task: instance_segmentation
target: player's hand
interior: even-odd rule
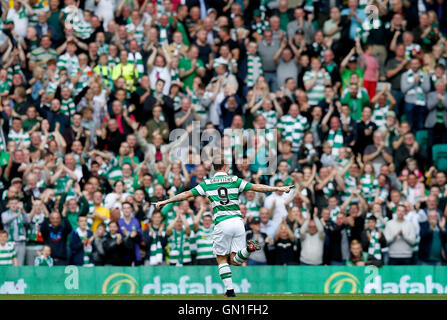
[[[156,202],[155,205],[155,206],[157,210],[161,209],[162,206],[163,208],[164,204],[165,206],[164,201],[158,201],[160,202]]]
[[[287,186],[279,187],[279,190],[278,191],[287,193],[290,192],[291,189],[294,188],[294,185],[290,185],[292,186]]]

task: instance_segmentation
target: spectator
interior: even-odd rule
[[[285,218],[280,225],[275,236],[275,265],[291,265],[295,264],[294,257],[294,248],[295,238],[291,229],[287,224]]]
[[[381,165],[393,163],[392,150],[384,145],[383,136],[382,132],[378,131],[375,131],[373,137],[373,144],[367,146],[364,151],[363,160],[365,162],[371,162],[374,167],[374,172],[380,172]]]
[[[40,254],[35,257],[34,264],[32,265],[37,266],[43,266],[52,267],[54,264],[54,262],[52,258],[51,257],[51,247],[48,245],[44,245]]]
[[[69,238],[71,255],[70,258],[70,264],[81,266],[93,266],[94,259],[93,258],[93,253],[96,248],[94,246],[94,241],[95,237],[93,234],[93,232],[87,229],[87,216],[78,216],[78,228],[72,231]]]
[[[104,242],[106,235],[106,226],[104,223],[100,223],[102,224],[99,224],[94,235],[93,245],[94,245],[96,249],[93,253],[94,265],[100,265],[98,266],[104,265],[105,252],[104,249]]]
[[[396,101],[397,109],[397,114],[400,115],[403,111],[403,103],[404,95],[401,91],[401,78],[403,73],[406,72],[406,67],[410,61],[404,57],[405,53],[405,45],[402,43],[397,45],[395,52],[395,57],[388,60],[385,67],[385,71],[387,79],[391,85],[391,92]]]
[[[19,266],[15,249],[15,242],[11,241],[8,241],[9,236],[7,231],[3,230],[0,230],[0,265],[8,265]]]
[[[269,86],[270,91],[274,92],[278,91],[278,85],[277,80],[276,67],[274,59],[275,53],[279,50],[280,46],[279,42],[273,41],[273,34],[271,29],[266,29],[263,34],[263,41],[260,42],[258,46],[258,50],[262,63],[264,76]]]
[[[198,265],[216,265],[215,255],[213,252],[213,246],[212,235],[214,228],[211,212],[206,211],[205,205],[202,200],[201,206],[194,220],[195,243],[197,247],[197,252],[196,261]],[[202,226],[200,226],[200,219],[202,219]]]
[[[440,266],[442,262],[442,257],[445,252],[445,246],[447,239],[447,234],[445,228],[445,216],[439,222],[439,217],[438,213],[434,210],[430,210],[428,213],[428,221],[421,223],[420,235],[419,252],[419,265],[429,265]]]
[[[25,264],[26,250],[26,228],[30,221],[28,214],[24,212],[23,206],[23,202],[20,202],[19,199],[10,197],[8,200],[8,210],[1,214],[2,222],[5,230],[9,230],[8,234],[10,238],[6,240],[13,242],[18,266],[22,266]]]
[[[119,233],[119,226],[117,222],[113,221],[109,223],[109,232],[105,237],[103,244],[104,252],[104,265],[106,266],[110,265],[115,266],[124,266],[128,265],[128,260],[127,262],[125,258],[128,253],[133,246],[130,237],[123,237],[121,233]]]
[[[267,265],[267,262],[270,262],[271,257],[270,256],[269,245],[272,245],[272,240],[266,233],[261,231],[261,221],[258,217],[254,217],[250,223],[250,230],[246,234],[247,241],[252,239],[258,241],[261,247],[261,250],[255,252],[251,255],[247,261],[247,265]]]
[[[156,211],[152,213],[150,228],[145,229],[143,233],[146,253],[144,265],[163,265],[164,259],[164,251],[167,244],[167,239],[165,231],[163,229],[162,221],[163,217],[160,211]]]
[[[317,216],[317,212],[315,210],[312,221],[309,214],[308,217],[302,226],[300,232],[301,246],[300,265],[319,265],[323,264],[323,251],[325,235],[323,227]]]
[[[370,257],[374,257],[375,260],[383,262],[385,260],[384,257],[383,251],[386,247],[386,241],[382,229],[377,227],[377,218],[375,212],[374,215],[370,215],[367,219],[367,229],[363,230],[361,236],[361,240],[362,248],[364,248]],[[379,219],[383,219],[381,212],[377,213],[380,214]],[[351,253],[352,251],[352,241],[351,243]]]
[[[169,225],[166,230],[166,234],[168,237],[168,244],[170,249],[168,258],[170,266],[175,266],[190,265],[192,261],[191,254],[191,242],[190,240],[191,230],[184,215],[177,213],[176,216]]]
[[[427,157],[425,152],[419,145],[414,136],[412,132],[406,132],[403,136],[402,142],[395,152],[396,157],[395,160],[396,170],[398,174],[402,171],[406,162],[406,159],[410,158],[410,157],[416,160],[419,168],[425,169],[425,164]]]
[[[346,265],[351,266],[363,266],[370,265],[381,266],[381,262],[377,260],[376,260],[374,256],[370,256],[368,253],[363,251],[361,243],[357,240],[352,240],[351,244],[350,245],[350,258],[346,261]]]
[[[418,59],[413,58],[410,63],[410,69],[401,76],[401,89],[405,96],[405,114],[410,125],[413,130],[418,130],[423,128],[424,126],[423,120],[426,107],[426,99],[425,95],[430,91],[430,84],[429,75],[420,69],[421,65]]]
[[[45,244],[51,246],[51,256],[53,259],[55,265],[67,265],[69,257],[67,250],[67,243],[68,237],[72,231],[72,227],[66,218],[61,218],[61,215],[57,212],[52,212],[49,217],[45,219],[41,226],[41,231],[43,239]]]
[[[119,219],[118,222],[123,239],[123,241],[127,242],[127,238],[130,238],[130,242],[132,243],[132,249],[125,258],[126,258],[128,265],[138,265],[142,264],[142,259],[140,253],[140,244],[143,236],[140,223],[133,215],[133,209],[132,204],[126,201],[122,205],[122,218]]]
[[[311,69],[305,73],[303,78],[304,84],[306,90],[310,105],[313,106],[317,105],[319,101],[324,98],[324,90],[325,86],[331,86],[331,80],[330,76],[328,72],[321,68],[321,62],[319,58],[313,57],[311,60]]]
[[[287,79],[291,78],[297,80],[299,71],[297,63],[298,61],[298,57],[294,56],[291,49],[287,48],[287,43],[284,39],[279,49],[275,54],[273,58],[276,64],[276,68],[277,82],[278,87],[284,86]]]
[[[330,261],[330,265],[343,265],[348,258],[349,252],[349,241],[347,231],[347,226],[348,222],[344,213],[341,212],[336,216],[335,225],[329,227],[329,239]]]
[[[269,210],[272,216],[272,221],[279,225],[283,219],[287,216],[288,213],[285,204],[290,195],[283,192],[276,192],[265,198],[264,206]],[[273,186],[279,187],[284,186],[284,182],[280,180],[276,180]]]
[[[384,235],[389,246],[389,265],[412,265],[412,246],[416,240],[416,233],[411,222],[404,219],[406,208],[402,205],[398,205],[396,211],[396,217],[387,222],[384,232]]]
[[[37,256],[39,251],[43,250],[43,246],[44,240],[41,233],[41,226],[45,219],[49,217],[49,212],[46,206],[41,199],[37,198],[36,200],[32,200],[32,207],[31,211],[28,216],[29,220],[29,224],[27,227],[27,233],[26,256],[25,261],[27,265],[34,265],[35,259]]]
[[[446,85],[445,80],[440,80],[436,82],[435,91],[430,92],[427,96],[427,104],[428,114],[425,121],[425,127],[428,128],[429,135],[427,149],[429,151],[429,155],[431,155],[432,146],[436,144],[443,144],[447,143],[447,100]]]

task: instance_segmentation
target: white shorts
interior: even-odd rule
[[[230,254],[232,252],[237,252],[243,249],[246,245],[246,234],[244,224],[242,218],[230,218],[220,222],[214,227],[213,236],[213,250],[216,255],[220,255],[222,256]]]

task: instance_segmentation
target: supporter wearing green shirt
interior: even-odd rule
[[[189,88],[192,92],[193,88],[193,81],[196,76],[203,77],[206,71],[205,66],[202,60],[198,59],[199,51],[198,46],[192,45],[189,49],[187,57],[180,59],[178,68],[179,70],[181,80],[185,85],[185,87]]]
[[[8,151],[2,150],[1,149],[0,156],[0,166],[5,166],[7,165],[9,161],[10,153],[6,152]]]
[[[62,24],[61,15],[61,10],[59,9],[60,1],[61,0],[58,0],[54,1],[49,1],[50,9],[50,15],[47,21],[48,24],[53,26],[53,30],[54,29],[56,34],[52,35],[54,39],[63,39],[64,35],[63,32],[64,28]]]
[[[342,82],[342,89],[348,88],[351,82],[350,83],[350,78],[352,74],[356,74],[360,77],[359,85],[362,85],[363,81],[364,73],[364,69],[359,67],[357,63],[357,58],[355,55],[355,48],[353,48],[350,52],[343,60],[340,65],[341,76]]]
[[[41,122],[39,121],[41,120],[37,119],[38,114],[36,108],[33,106],[29,106],[26,111],[26,113],[27,119],[23,120],[22,125],[23,130],[26,132],[30,131],[35,125]]]
[[[280,20],[280,29],[284,31],[285,32],[287,32],[287,26],[289,22],[293,21],[293,11],[288,9],[288,1],[286,0],[280,0],[278,6],[278,11],[277,15],[279,16]]]
[[[177,21],[176,26],[176,30],[181,32],[183,36],[183,44],[187,46],[190,46],[189,36],[188,31],[185,20],[188,15],[188,7],[185,5],[178,5],[177,8],[177,15],[176,19]]]
[[[59,201],[59,212],[61,212],[63,216],[65,216],[68,220],[74,231],[78,226],[78,216],[86,216],[89,212],[89,204],[87,199],[82,194],[79,198],[79,203],[72,197],[67,200],[69,194],[65,192],[63,192]]]
[[[348,88],[351,82],[350,80],[352,75],[353,74],[357,74],[359,78],[359,82],[362,83],[363,83],[364,74],[364,70],[361,68],[357,68],[354,70],[346,69],[341,73],[342,85],[342,89]]]
[[[362,116],[362,112],[364,107],[369,105],[369,98],[367,93],[363,90],[359,90],[359,86],[356,84],[352,84],[349,86],[349,90],[343,98],[342,96],[341,103],[344,105],[348,105],[353,119],[356,121],[360,121]]]

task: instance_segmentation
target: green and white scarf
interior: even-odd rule
[[[322,189],[325,196],[327,198],[331,197],[335,192],[335,187],[333,182],[331,181],[329,181],[326,186],[322,187],[324,188]]]
[[[379,231],[375,230],[371,232],[371,231],[368,230],[367,232],[369,233],[371,237],[369,243],[368,250],[368,254],[374,256],[376,259],[381,260],[382,256],[381,247],[379,240]]]
[[[332,155],[336,156],[336,158],[339,154],[340,149],[343,147],[344,140],[343,137],[342,131],[343,130],[339,129],[335,132],[331,129],[329,132],[327,141],[331,144],[332,148]]]
[[[143,58],[140,52],[134,52],[136,53],[129,52],[128,57],[128,61],[130,64],[134,64],[134,65],[138,72],[138,78],[141,78],[144,73],[144,67]]]
[[[254,86],[258,78],[258,77],[263,76],[262,62],[260,57],[257,55],[252,55],[249,53],[247,53],[247,71],[246,84],[249,88]]]
[[[54,262],[51,256],[46,257],[46,258],[42,255],[40,256],[35,258],[34,266],[45,266],[52,267]]]
[[[42,212],[41,214],[35,214],[28,228],[27,229],[27,240],[28,242],[33,241],[31,242],[38,240],[38,238],[40,231],[40,224],[44,222],[45,216]],[[27,243],[27,245],[32,245],[28,243]]]
[[[72,98],[68,98],[70,99],[62,99],[61,104],[60,112],[65,115],[69,117],[72,117],[75,113],[76,111],[76,107],[74,102]]]
[[[23,214],[16,216],[15,220],[11,221],[9,225],[9,241],[22,241],[26,240],[26,231],[25,227],[23,223]],[[17,233],[18,237],[17,239],[13,239],[14,235],[15,228],[17,228]]]
[[[172,82],[176,82],[180,81],[179,71],[178,68],[173,68],[171,69],[170,70],[171,80],[171,84]]]
[[[169,262],[178,265],[176,266],[181,266],[185,263],[191,262],[190,242],[190,238],[186,234],[185,230],[183,229],[179,232],[174,229],[170,238],[170,242],[169,246],[170,250],[169,255]]]
[[[83,258],[83,266],[93,266],[93,265],[90,261],[90,256],[92,255],[93,247],[92,249],[92,244],[86,244],[84,241],[88,240],[88,234],[87,230],[85,231],[83,231],[79,228],[78,227],[76,231],[79,236],[79,237],[84,244],[83,248],[84,253]]]
[[[261,21],[256,23],[252,25],[252,30],[260,35],[263,35],[263,33],[265,30],[270,28],[269,22],[267,20],[263,20]]]
[[[425,101],[425,95],[421,85],[417,85],[409,90],[406,94],[416,94],[416,100],[415,104],[420,106],[424,106],[426,102]],[[418,70],[419,71],[415,74],[412,69],[409,69],[407,73],[407,82],[412,85],[415,81],[415,75],[418,74],[419,74],[420,79],[420,83],[422,83],[424,79],[424,74],[422,71]]]
[[[378,19],[367,19],[362,23],[360,27],[357,28],[357,32],[360,36],[361,42],[366,43],[371,30],[375,29],[379,29],[382,25],[382,23],[379,17],[376,18]]]
[[[339,214],[341,210],[339,206],[336,206],[336,207],[330,210],[330,218],[334,223],[336,222],[336,218],[338,214]]]
[[[163,261],[163,250],[159,233],[159,229],[151,229],[150,232],[153,239],[150,248],[149,264],[152,265],[161,265]],[[165,231],[162,231],[162,237],[166,236],[165,235]]]
[[[119,57],[113,57],[109,55],[108,57],[108,61],[107,65],[111,71],[112,69],[120,63],[120,61]]]
[[[159,28],[159,41],[160,45],[163,45],[166,41],[166,46],[168,43],[168,32],[169,26],[164,27],[160,25]]]

